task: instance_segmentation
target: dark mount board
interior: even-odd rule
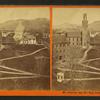
[[[27,96],[29,97],[19,96],[20,97],[16,96],[12,97],[11,96],[7,97],[8,96],[4,97],[0,97],[0,100],[100,100],[100,97],[91,97],[93,96],[89,97],[82,97],[84,96],[80,97],[64,97],[58,96],[60,97],[48,96],[49,97],[41,96],[43,97],[39,96],[41,97],[34,96],[36,97],[29,96],[31,97]]]
[[[0,5],[51,5],[53,2],[53,0],[0,0]],[[56,3],[59,4],[61,3]],[[58,1],[60,0],[56,0]],[[54,2],[55,2],[55,1],[54,0]]]
[[[51,0],[0,0],[0,4],[3,5],[50,5],[51,4]]]
[[[52,5],[100,5],[100,0],[52,0]]]
[[[0,4],[3,5],[100,5],[100,0],[0,0]]]

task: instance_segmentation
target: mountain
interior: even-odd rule
[[[10,20],[3,23],[0,23],[0,30],[4,29],[5,30],[15,30],[16,26],[17,28],[18,22],[17,20]]]
[[[81,28],[81,27],[75,24],[64,23],[64,24],[56,26],[54,29],[54,31],[63,32],[79,32]]]
[[[95,21],[90,24],[89,25],[89,29],[95,31],[100,31],[100,21]]]
[[[49,32],[49,28],[50,30],[49,25],[49,20],[45,18],[36,18],[38,19],[30,20],[22,19],[14,20],[10,20],[0,24],[0,30],[4,29],[7,30],[15,30],[19,23],[20,21],[24,26],[26,31],[30,31],[35,33],[36,32]]]
[[[82,27],[81,25],[79,26],[75,24],[63,23],[65,24],[60,25],[55,27],[54,30],[64,31],[68,32],[67,31],[73,32],[71,31],[76,31],[74,32],[79,31],[83,28]],[[91,23],[88,25],[89,30],[92,31],[97,31],[95,32],[99,31],[100,33],[100,21],[95,21]]]
[[[61,29],[78,29],[76,28],[80,27],[75,24],[63,23],[65,24],[58,25],[54,28],[58,29],[60,28]]]

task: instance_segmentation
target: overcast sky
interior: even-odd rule
[[[55,26],[56,25],[60,25],[66,23],[77,24],[81,24],[83,13],[87,13],[88,21],[90,23],[94,21],[100,20],[100,8],[53,8],[53,25]]]
[[[26,7],[27,8],[23,7],[24,8],[18,7],[20,8],[17,7],[13,8],[15,7],[11,7],[9,8],[0,8],[0,23],[4,22],[8,20],[23,19],[28,19],[43,18],[48,18],[48,20],[50,15],[49,12],[50,12],[49,9],[50,8],[42,8],[38,7],[40,8],[28,7],[30,8]]]

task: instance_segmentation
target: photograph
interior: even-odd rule
[[[21,7],[15,6],[16,7],[10,6],[6,7],[0,7],[0,90],[49,90],[50,88],[50,46],[49,48],[50,40],[49,42],[50,34],[50,9],[46,7],[30,7],[24,6],[26,7],[20,6]]]
[[[53,31],[53,55],[52,60],[53,58],[53,64],[52,73],[53,71],[52,78],[53,78],[52,85],[53,90],[57,90],[74,91],[100,91],[100,8],[98,7],[91,8],[87,7],[83,7],[83,8],[79,6],[80,7],[64,7],[56,8],[58,7],[53,8],[53,18],[52,16],[53,21],[52,23],[53,27],[52,31]]]

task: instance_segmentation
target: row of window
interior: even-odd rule
[[[82,43],[80,42],[70,42],[67,44],[56,44],[55,43],[54,48],[61,48],[72,45],[82,45]]]
[[[66,39],[69,41],[81,41],[83,40],[79,37],[70,37]]]
[[[82,43],[81,38],[67,38],[67,41],[69,42],[63,43],[58,43],[54,45],[54,48],[65,47],[65,46],[74,45],[82,45]]]
[[[61,53],[65,53],[66,49],[57,49],[55,50],[57,54],[58,52],[58,54]]]
[[[66,56],[64,55],[62,56],[56,56],[56,59],[59,60],[64,60]]]

